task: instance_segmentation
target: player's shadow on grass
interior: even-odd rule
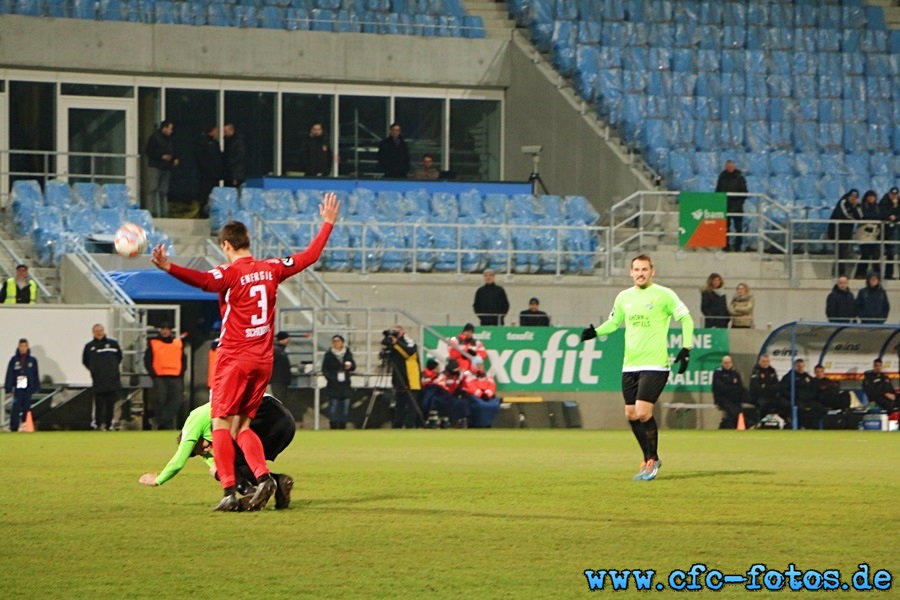
[[[753,476],[774,475],[775,471],[755,470],[743,469],[745,470],[727,470],[695,471],[660,474],[659,481],[668,480],[676,480],[706,478],[728,476]]]

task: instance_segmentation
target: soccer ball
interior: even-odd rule
[[[118,229],[115,235],[114,246],[117,253],[121,256],[129,258],[134,257],[145,252],[147,247],[147,234],[143,227],[134,223],[126,222]]]

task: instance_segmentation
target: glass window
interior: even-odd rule
[[[413,170],[421,164],[422,157],[427,154],[432,157],[435,165],[441,170],[443,163],[443,125],[444,99],[404,98],[395,98],[394,121],[402,126],[402,135],[409,147],[410,152],[411,166]]]
[[[95,156],[95,154],[114,154],[123,155],[127,152],[126,143],[126,132],[127,122],[125,110],[109,109],[77,108],[68,108],[68,143],[69,147],[68,168],[70,182],[123,183],[126,172],[126,160],[124,156]]]
[[[177,204],[189,204],[198,200],[199,186],[199,174],[196,157],[198,148],[205,128],[218,123],[218,91],[168,88],[165,93],[165,119],[172,121],[174,129],[172,139],[180,165],[172,171],[168,197],[171,212],[179,212]]]
[[[8,108],[9,145],[10,151],[9,165],[10,173],[9,183],[22,179],[32,179],[53,178],[56,171],[56,159],[53,153],[56,149],[56,103],[55,84],[11,81],[9,85]],[[16,149],[29,153],[16,153]]]
[[[334,97],[330,95],[304,94],[283,94],[282,99],[282,174],[287,175],[296,175],[305,170],[305,166],[301,164],[301,148],[308,136],[313,124],[321,124],[324,131],[323,135],[329,148],[334,147],[334,132],[330,131],[332,122]]]
[[[225,123],[233,125],[234,130],[233,137],[227,137],[228,131],[224,132],[226,179],[232,179],[229,173],[234,172],[241,181],[275,172],[275,111],[276,93],[225,91]],[[240,160],[242,144],[244,159]]]
[[[381,176],[377,160],[377,151],[380,140],[387,136],[389,99],[385,97],[357,96],[341,96],[339,100],[339,118],[340,122],[339,141],[339,175],[359,178]]]
[[[500,167],[501,149],[501,126],[500,101],[490,100],[450,100],[450,160],[449,169],[455,173],[457,178],[478,181],[496,181],[501,179]]]
[[[63,83],[61,86],[61,95],[105,97],[128,98],[134,98],[134,87],[128,86],[81,84]]]

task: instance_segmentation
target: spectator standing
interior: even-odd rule
[[[856,301],[852,292],[849,288],[849,281],[847,277],[842,275],[837,280],[826,300],[826,316],[829,322],[848,323],[856,322],[858,315]]]
[[[892,413],[898,409],[897,397],[897,393],[888,375],[882,371],[883,364],[880,359],[873,360],[873,368],[864,373],[863,388],[869,403],[873,403],[883,410]]]
[[[86,344],[83,351],[82,362],[91,375],[94,400],[92,428],[96,430],[112,430],[114,426],[114,410],[115,404],[119,398],[121,387],[121,373],[120,368],[123,355],[121,348],[117,340],[107,337],[103,324],[95,324],[92,329],[93,338]]]
[[[223,128],[224,144],[224,178],[226,186],[238,188],[243,184],[247,177],[247,150],[245,138],[241,132],[237,131],[233,123],[226,123]]]
[[[20,338],[16,352],[9,361],[5,381],[5,392],[13,398],[11,407],[9,427],[12,432],[18,431],[20,423],[27,419],[27,415],[31,408],[31,399],[33,394],[39,391],[40,385],[38,363],[37,359],[30,354],[30,347],[26,338]]]
[[[529,301],[529,305],[528,309],[521,311],[519,317],[519,326],[528,327],[550,327],[550,318],[548,314],[540,309],[540,303],[538,297],[532,297]]]
[[[473,306],[473,310],[478,317],[482,326],[503,325],[505,317],[509,310],[510,305],[504,288],[495,283],[495,270],[488,268],[483,272],[484,284],[476,290]]]
[[[736,287],[736,292],[729,304],[729,313],[731,316],[731,328],[754,328],[753,316],[754,306],[754,300],[747,284],[743,283],[739,283]]]
[[[213,188],[218,186],[223,176],[223,159],[219,144],[219,130],[217,126],[211,125],[206,127],[200,137],[197,149],[197,161],[199,173],[199,188],[200,218],[209,218],[209,196]]]
[[[890,306],[886,292],[880,283],[880,279],[877,273],[868,273],[865,287],[861,289],[857,295],[856,304],[860,322],[864,324],[881,324],[885,322],[889,314]]]
[[[182,338],[174,336],[172,322],[162,322],[157,336],[148,340],[144,358],[144,365],[153,382],[156,421],[158,429],[175,429],[178,416],[184,402],[184,390],[185,356]]]
[[[331,175],[332,170],[333,154],[324,135],[324,130],[321,123],[315,123],[311,126],[308,137],[300,144],[300,159],[299,170],[307,177],[319,177]]]
[[[168,205],[168,195],[172,169],[179,165],[179,160],[174,151],[174,144],[172,138],[174,130],[174,123],[169,120],[164,120],[158,129],[148,138],[145,148],[145,153],[148,158],[148,183],[149,209],[155,218],[165,218],[169,216]]]
[[[734,367],[731,356],[725,354],[721,361],[721,365],[713,371],[712,386],[714,402],[723,412],[723,416],[718,429],[736,429],[738,424],[738,417],[742,411],[744,389],[740,374]]]
[[[741,251],[743,239],[743,219],[744,203],[748,189],[745,177],[740,170],[736,168],[736,163],[732,160],[727,160],[724,169],[718,177],[715,192],[722,192],[727,194],[727,214],[728,224],[734,233],[727,247],[728,250]]]
[[[701,313],[705,316],[704,326],[708,328],[727,328],[729,324],[730,318],[727,298],[725,294],[723,278],[717,273],[711,273],[707,279],[706,285],[701,291]]]
[[[423,155],[421,165],[417,167],[413,174],[413,178],[419,180],[438,180],[440,175],[440,170],[434,163],[433,157],[428,154]]]
[[[270,383],[272,389],[273,395],[283,401],[287,401],[288,391],[292,377],[291,364],[286,350],[290,342],[290,338],[288,332],[281,331],[276,334],[273,350],[273,365]]]
[[[859,203],[859,191],[854,188],[841,197],[831,214],[828,229],[828,238],[836,241],[838,260],[836,267],[836,276],[845,275],[845,263],[850,253],[852,240],[854,236],[855,225],[854,221],[862,220],[862,212]]]
[[[760,415],[778,414],[785,419],[790,419],[790,404],[780,397],[779,390],[779,381],[776,370],[770,365],[770,357],[766,354],[761,354],[753,369],[750,380],[749,389],[749,401],[758,408]]]
[[[332,347],[324,353],[322,371],[327,383],[325,389],[329,402],[328,416],[331,429],[346,429],[349,413],[350,402],[352,394],[351,373],[355,370],[356,366],[352,352],[345,344],[344,338],[340,335],[334,335],[331,341]]]
[[[817,401],[829,410],[848,409],[850,404],[849,394],[841,390],[839,382],[826,377],[824,366],[818,363],[814,368],[814,382],[816,386],[817,396]]]
[[[856,269],[856,278],[861,279],[869,272],[880,272],[878,261],[880,254],[879,242],[881,234],[879,223],[870,222],[858,225],[855,234],[856,239],[860,242],[859,247],[861,255],[861,260]],[[872,190],[868,190],[864,193],[861,208],[863,219],[867,221],[880,221],[881,213],[876,192]]]
[[[27,265],[23,264],[17,264],[16,269],[15,276],[7,279],[4,286],[0,290],[0,303],[9,304],[32,304],[36,303],[37,293],[37,287],[36,283],[29,275],[29,269]]]
[[[780,381],[779,390],[781,396],[788,406],[790,406],[793,391],[794,404],[797,408],[798,417],[800,426],[806,429],[822,429],[822,420],[828,410],[818,402],[817,387],[812,376],[805,369],[805,361],[797,358],[794,362],[794,369],[786,374]]]
[[[884,280],[894,279],[894,259],[899,255],[897,245],[900,241],[900,189],[893,187],[882,198],[879,203],[881,218],[884,222],[885,257],[886,261]]]
[[[410,156],[408,146],[401,134],[402,130],[401,126],[396,122],[390,125],[389,136],[381,140],[378,151],[378,161],[385,178],[406,179],[410,170]]]

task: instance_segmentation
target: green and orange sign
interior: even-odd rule
[[[695,192],[680,192],[679,197],[679,244],[683,247],[715,247],[722,248],[726,246],[727,224],[727,196],[723,193]]]

